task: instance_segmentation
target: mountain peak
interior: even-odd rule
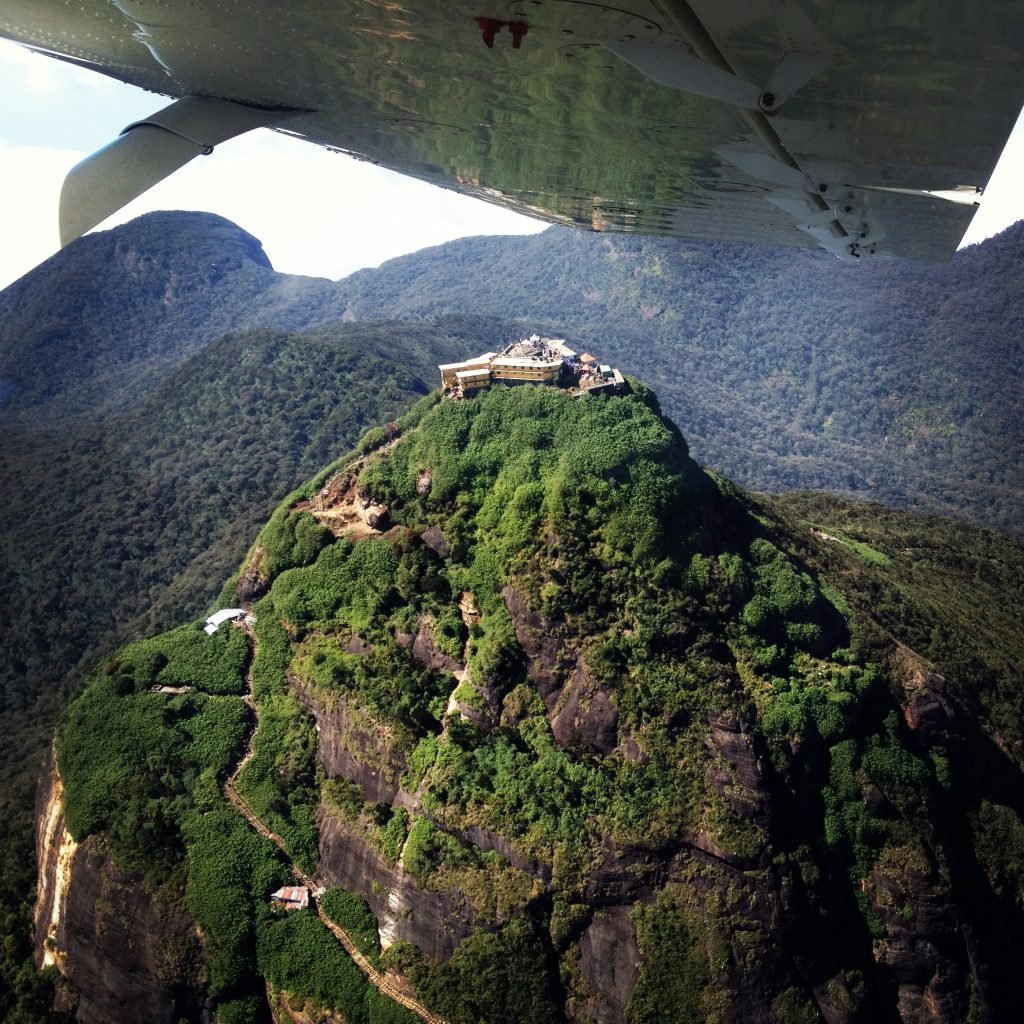
[[[95,245],[112,245],[119,251],[144,250],[147,258],[157,263],[165,260],[171,265],[176,264],[184,254],[198,262],[208,256],[211,264],[223,273],[250,263],[267,270],[274,270],[259,240],[234,223],[221,216],[200,211],[156,211],[144,215],[126,224],[88,236],[85,240],[95,239]]]
[[[150,385],[152,360],[171,365],[232,327],[242,327],[255,302],[279,281],[258,240],[228,220],[208,213],[154,212],[123,225],[80,238],[0,294],[0,375],[6,383],[8,416],[43,419],[93,413],[100,408],[126,408],[136,403]]]
[[[970,755],[960,743],[974,717],[959,686],[879,629],[864,605],[886,611],[881,580],[858,582],[859,564],[891,568],[902,547],[878,551],[834,526],[797,525],[697,466],[651,390],[632,379],[630,393],[594,395],[534,384],[493,387],[459,399],[430,394],[287,498],[262,531],[223,600],[253,610],[254,624],[207,637],[200,621],[122,650],[75,701],[56,744],[68,825],[76,841],[104,831],[114,858],[152,877],[173,877],[187,859],[189,900],[226,1018],[233,994],[272,985],[359,1019],[383,968],[398,968],[414,988],[423,1020],[667,1024],[704,1019],[811,1021],[827,990],[836,1024],[893,1016],[896,1001],[933,1000],[945,1024],[962,1019],[978,988],[973,964],[986,963],[986,1008],[1005,1005],[1015,964],[1001,953],[1019,904],[1002,899],[962,837],[977,835],[998,867],[1003,833],[1021,826],[1009,807],[977,809],[996,752],[1014,748],[1012,721],[998,740],[979,731]],[[264,910],[291,873],[317,894],[318,915]],[[362,936],[363,975],[339,962],[338,931]],[[260,849],[242,841],[250,826],[271,840]],[[255,738],[246,726],[247,704],[259,708]],[[256,958],[239,955],[247,934],[255,934]],[[101,783],[112,777],[132,780],[123,794]],[[160,807],[159,842],[148,819]]]

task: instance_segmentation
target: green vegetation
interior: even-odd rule
[[[417,818],[409,832],[402,857],[402,867],[415,877],[421,887],[438,891],[456,889],[469,899],[479,924],[490,924],[508,918],[516,909],[525,906],[539,894],[540,888],[526,873],[511,866],[495,851],[483,852],[476,846],[438,828],[426,818]]]
[[[934,746],[923,757],[901,713],[898,692],[906,673],[859,607],[858,590],[821,555],[836,550],[857,573],[899,574],[890,547],[848,529],[841,542],[821,539],[696,470],[676,434],[658,418],[649,392],[610,402],[576,401],[554,391],[521,387],[431,409],[392,449],[363,469],[360,485],[389,506],[397,525],[382,539],[324,549],[315,565],[282,574],[274,589],[292,610],[315,596],[317,609],[284,616],[296,633],[292,672],[326,699],[336,693],[390,728],[407,727],[405,788],[417,791],[429,816],[399,821],[343,779],[324,783],[326,805],[381,851],[390,828],[389,861],[404,840],[402,864],[423,889],[463,893],[480,923],[518,921],[537,893],[529,876],[458,837],[460,830],[483,826],[523,857],[549,865],[562,908],[574,905],[607,840],[659,854],[685,834],[707,835],[719,855],[754,870],[769,858],[799,866],[820,900],[862,950],[886,931],[886,904],[875,879],[897,875],[946,842],[929,817],[940,792],[958,784],[949,749]],[[645,966],[628,1011],[632,1021],[703,1019],[727,998],[713,980],[729,959],[719,935],[744,935],[735,971],[755,971],[770,939],[731,888],[717,909],[707,904],[698,916],[668,897],[635,918]],[[468,591],[481,614],[468,629],[468,680],[453,690],[465,713],[445,716],[443,732],[396,714],[394,696],[381,700],[371,679],[395,661],[395,634],[427,630],[435,649],[460,662],[464,640],[454,615],[457,598]],[[752,811],[739,768],[708,741],[707,722],[745,720],[780,776],[801,778],[818,799],[787,834]],[[463,954],[488,934],[478,930],[443,968],[430,969],[403,947],[387,954],[410,970],[427,1002],[455,1020],[481,1013],[465,985],[447,982]],[[604,756],[615,743],[562,722],[566,693],[581,686],[576,720],[608,693],[620,738],[632,735],[642,758]],[[533,631],[564,639],[548,667],[563,699],[546,708],[532,687],[521,635],[527,614]],[[549,929],[566,953],[559,967],[569,977],[585,915],[558,912]],[[440,528],[453,555],[442,562],[410,539],[428,527]],[[806,1014],[796,987],[778,989],[779,1012],[795,1020]],[[355,634],[374,647],[370,654],[347,654],[343,645]],[[709,540],[706,522],[725,523]]]
[[[325,912],[346,931],[360,951],[374,964],[379,963],[381,949],[380,945],[377,920],[363,896],[338,889],[328,889],[321,898],[321,904]]]
[[[0,729],[7,738],[0,761],[0,859],[9,866],[0,900],[5,915],[12,914],[10,960],[0,962],[0,1016],[6,1016],[16,988],[35,1006],[37,978],[23,955],[31,936],[31,812],[39,764],[64,706],[96,664],[127,640],[156,633],[204,612],[275,504],[296,484],[356,441],[367,426],[396,417],[425,391],[438,363],[479,345],[479,325],[469,321],[442,326],[349,324],[311,330],[314,324],[339,320],[343,308],[318,300],[330,283],[275,275],[255,239],[219,218],[201,214],[156,214],[109,233],[94,234],[0,295],[0,431],[0,509],[5,524],[0,549]]]
[[[772,500],[785,529],[802,533],[807,522],[877,551],[886,561],[865,562],[845,543],[821,542],[806,552],[809,562],[843,591],[845,601],[863,616],[868,616],[937,668],[959,694],[981,702],[985,716],[1011,746],[1024,738],[1024,691],[1018,684],[1024,663],[1018,610],[1024,606],[1024,576],[1021,572],[1022,546],[1006,537],[957,522],[930,517],[905,515],[877,505],[859,505],[819,495],[795,494]],[[862,628],[865,642],[877,643],[868,627]]]
[[[645,956],[645,965],[626,1010],[629,1024],[687,1024],[706,1019],[702,996],[710,980],[706,956],[688,925],[682,909],[667,900],[653,906],[638,905],[635,911],[638,943]]]
[[[278,507],[261,533],[257,544],[265,550],[260,565],[261,574],[268,579],[272,579],[286,569],[310,564],[330,541],[331,533],[318,523],[309,513],[292,509],[285,503]]]
[[[682,489],[708,489],[704,477],[685,458],[685,446],[644,404],[645,389],[637,384],[637,397],[626,401],[569,401],[563,393],[549,388],[520,387],[508,395],[496,390],[472,402],[448,404],[430,413],[408,443],[400,443],[389,458],[372,462],[362,476],[363,483],[385,501],[400,501],[409,524],[429,522],[428,510],[457,501],[460,520],[473,516],[478,537],[487,541],[466,570],[467,587],[486,595],[494,591],[499,572],[514,572],[536,543],[536,531],[547,522],[556,531],[587,537],[601,553],[620,561],[632,557],[644,560],[666,545],[666,516]],[[429,497],[417,493],[417,481],[424,468],[432,473]]]
[[[312,727],[312,717],[288,686],[285,674],[288,665],[289,649],[287,637],[274,615],[272,601],[268,598],[256,605],[256,655],[253,667],[253,692],[260,708],[260,724],[251,741],[253,755],[237,777],[236,787],[256,815],[284,840],[291,856],[307,872],[315,873],[318,859],[316,817],[319,792],[315,756],[316,735]]]
[[[201,689],[241,690],[245,640],[240,651],[236,631],[225,629],[210,637],[193,626],[127,648],[99,672],[69,710],[57,738],[56,755],[66,794],[68,828],[77,841],[102,830],[108,835],[115,857],[125,870],[142,872],[156,882],[166,877],[185,853],[181,832],[185,818],[225,774],[241,746],[247,723],[247,710],[239,698],[205,695]],[[182,695],[149,692],[152,685],[164,679],[189,680],[198,690]],[[215,653],[203,655],[197,650],[196,636]]]
[[[419,735],[437,731],[450,684],[440,673],[424,667],[394,637],[380,634],[378,625],[368,630],[369,621],[363,620],[361,634],[374,639],[374,648],[369,654],[355,655],[344,653],[335,637],[313,637],[300,647],[291,668],[294,674],[324,693],[356,698],[377,715],[395,725],[394,743],[403,750],[410,749]]]
[[[534,316],[627,368],[641,366],[704,457],[761,486],[834,486],[1020,527],[1014,322],[995,285],[967,309],[926,297],[962,293],[979,260],[1006,261],[1016,234],[937,271],[912,267],[862,274],[835,299],[828,262],[817,257],[559,233],[497,245],[479,239],[336,286],[276,279],[253,243],[219,221],[187,264],[155,217],[118,248],[86,238],[92,268],[54,261],[45,322],[24,286],[0,298],[0,371],[7,388],[2,500],[9,524],[0,552],[5,819],[0,1015],[19,1021],[45,1018],[50,988],[27,968],[31,845],[26,804],[39,750],[71,684],[56,681],[118,642],[200,614],[273,502],[329,458],[338,460],[280,505],[244,563],[271,591],[259,606],[253,681],[262,721],[240,790],[306,869],[316,869],[318,802],[394,865],[401,855],[420,886],[459,905],[475,929],[448,962],[434,966],[401,944],[382,959],[405,964],[425,999],[454,1021],[557,1019],[565,998],[597,998],[583,968],[607,923],[589,903],[651,895],[633,917],[643,967],[627,1013],[631,1021],[764,1015],[806,1021],[808,979],[828,978],[828,999],[870,1015],[890,997],[872,950],[909,934],[947,959],[927,968],[971,1014],[1011,1014],[1024,920],[1020,743],[1024,742],[1019,615],[1024,554],[1015,542],[965,526],[805,495],[759,503],[697,468],[651,392],[638,384],[629,399],[576,401],[529,386],[453,406],[430,394],[401,416],[440,361],[493,345],[516,327],[477,320],[306,329],[317,319],[381,309],[403,317],[476,308],[497,316]],[[202,931],[220,1021],[259,1019],[263,979],[360,1021],[408,1019],[356,976],[313,914],[271,915],[266,894],[288,876],[281,858],[222,803],[217,789],[253,724],[240,698],[247,645],[233,628],[208,640],[193,624],[127,648],[100,668],[67,715],[57,743],[76,836],[102,830],[118,862],[164,893],[182,892]],[[369,542],[338,541],[295,504],[352,463],[359,435],[363,485],[392,505],[393,529]],[[289,675],[323,708],[347,715],[365,765],[419,800],[414,817],[318,770],[311,716],[295,698]],[[459,297],[443,281],[450,256],[509,269],[516,287],[477,293],[461,267]],[[371,949],[376,889],[335,908]],[[926,931],[948,905],[956,911],[941,942]],[[444,534],[444,558],[421,540],[426,526]],[[78,418],[58,437],[48,431],[56,410]],[[463,618],[458,601],[468,591],[482,615]],[[958,927],[971,934],[971,963],[959,954]],[[188,694],[150,693],[151,685],[193,687]],[[460,684],[444,666],[467,662]]]
[[[358,834],[380,853],[387,864],[394,865],[398,861],[410,829],[409,814],[404,808],[366,801],[362,789],[358,784],[345,779],[325,779],[321,791],[321,801],[327,811],[342,820],[355,825]]]
[[[344,620],[356,631],[366,628],[379,609],[395,581],[398,564],[390,546],[386,542],[370,540],[353,547],[348,541],[342,540],[323,550],[311,569],[290,569],[274,580],[274,604],[291,627],[325,627]]]
[[[273,844],[256,835],[242,818],[226,807],[216,807],[203,814],[191,816],[186,825],[188,845],[188,877],[186,892],[188,908],[203,932],[211,995],[218,999],[218,1016],[225,1014],[224,1005],[236,1000],[245,1000],[247,991],[259,986],[255,953],[257,930],[266,922],[268,895],[291,879]]]
[[[972,520],[1019,533],[1024,437],[1017,398],[1024,385],[1017,330],[1021,315],[1015,285],[1023,232],[1019,225],[939,266],[897,261],[865,267],[853,278],[821,252],[576,232],[555,227],[541,235],[514,239],[467,239],[398,260],[341,282],[336,293],[350,314],[367,321],[387,317],[417,320],[470,313],[509,319],[568,338],[574,347],[596,353],[654,386],[667,414],[681,426],[700,460],[750,488],[775,492],[793,489],[827,490]]]
[[[131,686],[137,689],[148,681],[153,685],[177,688],[192,687],[203,693],[221,695],[241,695],[244,691],[249,647],[243,631],[225,624],[210,636],[196,623],[152,639],[137,643],[119,653],[107,666],[107,672],[116,678],[121,689]]]
[[[1024,828],[1005,790],[993,791],[939,731],[925,742],[905,704],[927,670],[882,631],[914,628],[916,639],[978,680],[977,697],[996,712],[1017,653],[1007,640],[988,648],[983,630],[970,641],[992,678],[921,621],[884,618],[917,598],[898,546],[882,529],[864,530],[849,508],[804,498],[763,505],[698,469],[649,390],[638,384],[627,398],[579,399],[545,388],[495,389],[468,402],[422,403],[409,419],[368,443],[358,486],[390,507],[391,529],[360,541],[335,538],[294,505],[352,468],[342,459],[292,495],[267,526],[246,561],[269,591],[257,605],[252,680],[261,720],[237,789],[307,871],[317,870],[317,813],[336,818],[334,836],[356,835],[433,899],[455,907],[472,928],[449,959],[435,963],[406,943],[381,953],[376,919],[384,891],[326,893],[322,906],[375,962],[402,967],[427,1005],[453,1022],[554,1021],[565,998],[596,998],[587,936],[610,921],[591,905],[595,872],[611,872],[610,889],[644,886],[653,902],[628,901],[642,968],[623,1012],[631,1023],[711,1018],[747,998],[744,987],[763,969],[775,980],[751,983],[789,1020],[807,1015],[790,957],[814,964],[825,946],[812,930],[788,936],[779,954],[762,907],[775,906],[777,879],[801,878],[801,897],[843,940],[844,977],[862,977],[873,943],[915,918],[910,888],[950,857],[976,857],[988,866],[976,879],[1010,927],[1024,876],[1017,854]],[[168,885],[184,859],[188,905],[206,936],[211,990],[227,1019],[246,1019],[261,978],[294,998],[341,1010],[349,1020],[386,1021],[403,1012],[377,996],[312,913],[271,915],[266,896],[285,877],[280,858],[222,806],[216,785],[241,741],[247,717],[192,733],[183,709],[236,708],[247,661],[240,632],[227,629],[205,649],[195,626],[126,648],[96,677],[68,715],[58,752],[74,796],[77,832],[106,829],[119,860]],[[299,692],[344,739],[348,757],[418,801],[417,811],[374,800],[351,778],[326,778],[316,760],[316,734]],[[135,804],[112,786],[141,744],[90,738],[116,714],[120,736],[148,736],[147,790]],[[155,679],[196,687],[183,696],[150,693]],[[439,927],[419,905],[406,916],[412,929]],[[801,794],[777,801],[770,779]],[[676,874],[668,882],[658,866],[668,857]],[[444,538],[444,558],[422,538]],[[992,587],[1020,586],[1005,574]],[[840,1002],[855,997],[838,981]]]
[[[318,1005],[339,1010],[348,1024],[413,1024],[418,1018],[373,988],[323,924],[311,913],[298,910],[270,923],[260,930],[258,953],[260,973],[276,987],[285,989],[294,996],[311,999]]]
[[[553,1024],[561,1017],[551,997],[543,941],[529,918],[522,914],[495,932],[480,931],[462,943],[450,960],[434,968],[422,959],[415,964],[411,972],[421,998],[451,1024],[478,1024],[482,1021],[495,1022],[515,1021],[519,1024]]]
[[[980,862],[987,865],[993,877],[995,895],[1002,900],[1010,901],[1019,907],[1024,905],[1024,824],[1019,814],[1009,807],[982,800],[973,818],[974,848]]]

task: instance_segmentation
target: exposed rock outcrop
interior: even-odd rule
[[[262,546],[257,546],[254,551],[249,561],[245,566],[240,576],[237,593],[239,601],[246,606],[256,602],[268,592],[270,583],[263,574],[262,567],[265,551]]]
[[[946,694],[946,683],[944,678],[936,673],[915,668],[904,685],[906,700],[904,707],[904,718],[909,728],[930,744],[945,744],[949,742],[955,719],[955,712]]]
[[[439,649],[433,634],[432,625],[428,618],[424,617],[419,620],[417,632],[414,637],[412,645],[412,654],[424,665],[435,670],[453,673],[460,672],[464,667],[461,663]]]
[[[465,830],[462,836],[485,852],[496,851],[514,867],[546,882],[550,880],[551,871],[549,866],[528,860],[519,854],[511,844],[491,830],[479,825],[474,825]]]
[[[592,753],[608,754],[616,747],[618,740],[618,722],[619,714],[608,692],[600,687],[587,670],[585,663],[580,659],[568,683],[562,691],[557,712],[551,722],[553,734],[559,745]]]
[[[364,894],[379,922],[382,944],[388,945],[401,940],[413,942],[434,960],[444,960],[451,956],[459,942],[474,931],[474,913],[468,898],[457,890],[435,892],[420,888],[413,877],[404,872],[399,865],[393,867],[346,823],[330,815],[322,815],[320,823],[321,879],[325,884]]]
[[[582,1015],[576,1019],[603,1024],[620,1024],[625,1018],[625,1011],[639,975],[640,956],[629,906],[614,906],[595,913],[580,942],[580,973],[588,994]]]
[[[576,664],[576,655],[569,650],[566,638],[557,634],[553,626],[541,613],[530,608],[524,594],[514,586],[506,586],[502,592],[506,607],[512,619],[517,640],[526,656],[528,674],[536,686],[549,712],[555,708],[568,674]]]
[[[62,972],[76,1019],[83,1024],[109,1024],[113,1021],[175,1024],[182,1019],[203,1020],[202,947],[192,921],[182,906],[168,903],[144,887],[140,878],[121,872],[106,851],[102,838],[94,836],[76,845],[64,827],[60,779],[54,770],[41,783],[38,846],[41,870],[36,915],[37,958],[41,964],[55,964]]]
[[[345,647],[346,652],[359,655],[371,654],[374,649],[374,645],[370,644],[357,634],[353,633],[349,639]]]
[[[66,827],[63,804],[63,786],[51,752],[37,789],[36,812],[36,851],[39,874],[34,914],[36,955],[37,965],[42,967],[60,963],[61,952],[56,943],[57,932],[64,917],[70,879],[71,864],[77,850],[77,844]]]
[[[91,836],[79,847],[72,862],[70,886],[65,916],[57,932],[57,945],[65,950],[66,980],[78,996],[77,1019],[84,1024],[108,1024],[112,1021],[145,1021],[154,1024],[176,1024],[181,1018],[198,1018],[201,1008],[200,973],[203,953],[191,919],[182,907],[169,906],[143,888],[141,880],[120,871],[105,851],[101,840]]]
[[[306,509],[321,523],[337,535],[348,535],[354,538],[372,536],[388,528],[391,522],[389,508],[358,485],[358,472],[363,464],[362,460],[353,467],[334,476],[307,502],[301,502],[295,507]]]
[[[744,728],[733,713],[722,713],[708,717],[709,730],[706,742],[708,749],[719,755],[718,763],[711,766],[709,781],[713,790],[728,802],[736,814],[745,819],[763,826],[767,825],[771,810],[770,794],[763,777],[762,761],[755,750],[756,736]]]
[[[903,1024],[952,1023],[967,1020],[970,987],[966,952],[948,882],[934,866],[928,865],[919,853],[912,862],[879,864],[873,868],[865,887],[875,912],[885,928],[885,939],[876,945],[877,961],[890,969],[898,990],[898,1010]]]
[[[400,777],[408,767],[406,759],[397,748],[392,731],[373,716],[339,698],[327,704],[316,698],[292,679],[292,686],[300,701],[314,713],[317,735],[317,755],[328,777],[349,779],[362,787],[368,801],[390,803],[400,796]],[[409,794],[401,794],[407,801]]]
[[[450,557],[450,547],[446,536],[444,532],[439,526],[433,525],[424,530],[421,536],[424,544],[432,550],[442,559]]]
[[[372,495],[362,490],[358,490],[356,495],[355,510],[359,518],[371,529],[377,531],[384,531],[390,524],[390,515],[388,506],[376,500]]]

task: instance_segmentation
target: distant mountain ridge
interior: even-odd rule
[[[849,267],[822,253],[551,230],[531,238],[462,240],[393,261],[374,271],[360,271],[339,284],[348,318],[397,317],[415,319],[465,311],[508,318],[566,333],[580,347],[592,347],[656,387],[666,410],[686,434],[698,459],[756,490],[821,489],[952,515],[1019,532],[1024,510],[1024,433],[1018,396],[1024,391],[1023,306],[1018,285],[1024,261],[1024,223],[980,245],[968,248],[943,267],[894,261]]]
[[[0,295],[0,421],[34,426],[130,408],[179,362],[227,331],[259,326],[297,330],[338,321],[460,319],[486,324],[504,341],[511,324],[565,334],[575,344],[601,353],[656,386],[667,411],[685,431],[699,460],[758,490],[823,489],[948,515],[1019,532],[1024,513],[1024,429],[1017,396],[1024,390],[1023,305],[1017,286],[1024,259],[1024,223],[957,255],[946,267],[893,261],[850,267],[817,252],[582,233],[556,228],[531,237],[465,239],[394,260],[336,283],[275,273],[257,240],[221,217],[191,213],[156,213],[109,232],[88,236]]]
[[[37,425],[41,420],[116,413],[136,405],[174,366],[227,332],[255,326],[300,330],[311,324],[306,309],[321,309],[331,284],[324,280],[276,274],[257,239],[223,218],[201,213],[154,213],[112,231],[88,235],[0,293],[0,375],[8,389],[4,418]]]

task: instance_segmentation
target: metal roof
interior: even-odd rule
[[[246,615],[245,610],[240,608],[229,608],[220,610],[214,613],[206,619],[207,628],[213,626],[213,630],[207,629],[208,632],[215,631],[221,623]]]
[[[492,352],[490,353],[485,353],[475,358],[448,364],[439,364],[439,370],[444,371],[458,370],[460,368],[474,367],[482,363],[488,363],[496,357],[497,353]]]

